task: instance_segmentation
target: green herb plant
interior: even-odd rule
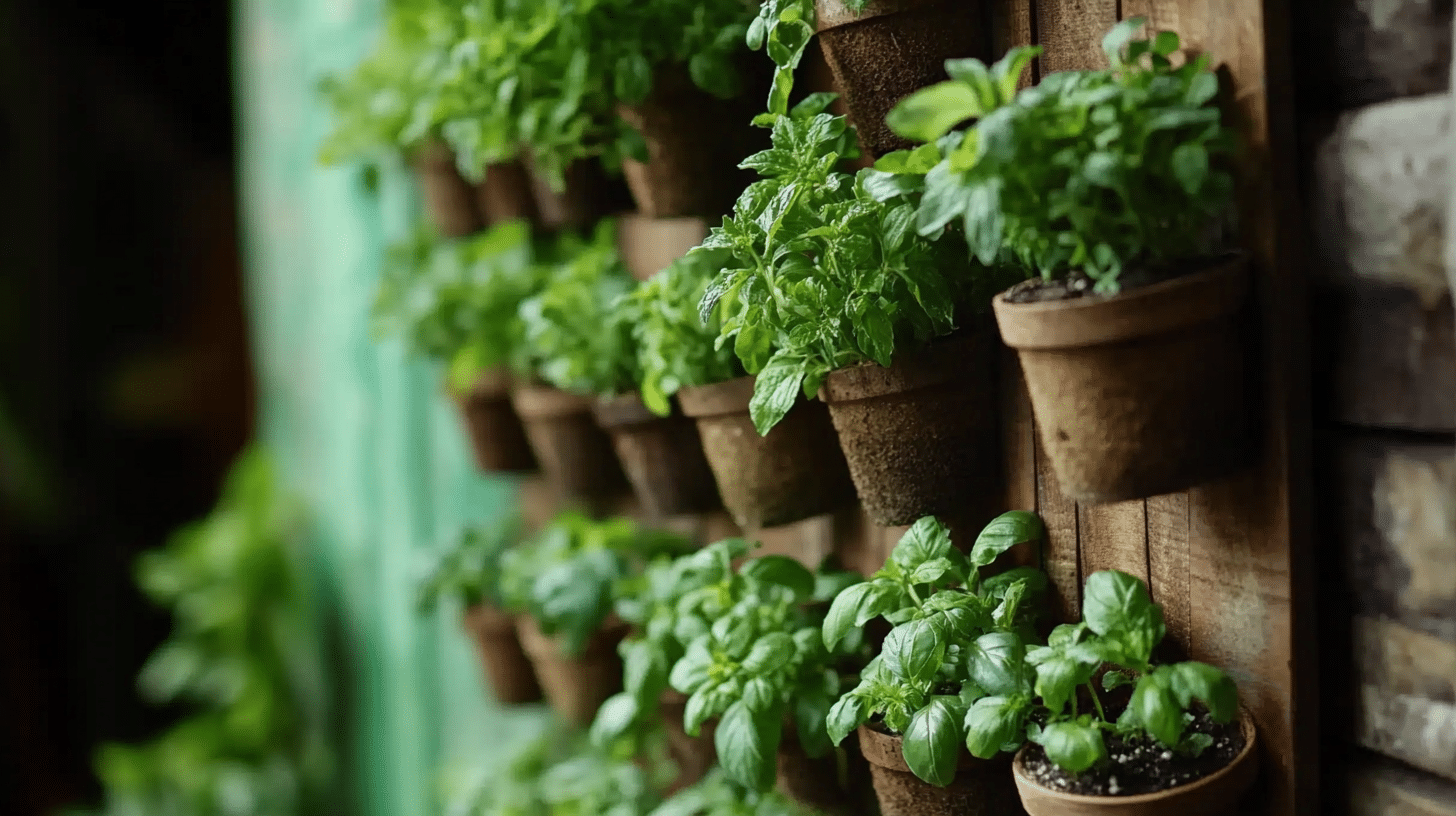
[[[704,323],[697,308],[713,276],[727,261],[727,251],[697,251],[677,260],[635,289],[617,305],[623,321],[629,326],[636,351],[641,396],[645,405],[660,416],[668,416],[672,411],[671,399],[681,388],[714,384],[743,376],[744,372],[732,349],[717,343],[721,314],[733,301],[721,298]]]
[[[667,674],[668,684],[687,697],[683,724],[687,734],[697,736],[704,721],[717,718],[714,740],[720,765],[731,780],[755,791],[766,791],[774,785],[777,753],[786,723],[795,730],[800,746],[813,758],[833,750],[824,729],[826,712],[841,690],[838,666],[857,652],[858,641],[849,638],[836,649],[827,648],[820,634],[825,601],[861,578],[851,573],[822,571],[817,575],[788,557],[768,556],[748,560],[735,572],[731,560],[747,551],[747,544],[731,541],[714,547],[693,564],[709,573],[713,583],[690,590],[679,600],[672,636],[684,649]]]
[[[585,816],[599,814],[606,816],[647,816],[661,801],[660,793],[668,779],[665,766],[648,762],[645,767],[598,751],[578,733],[549,730],[511,755],[501,767],[488,770],[479,784],[449,811],[450,816]]]
[[[1037,51],[1017,48],[991,71],[975,60],[949,61],[950,81],[923,89],[900,103],[886,121],[905,137],[936,143],[961,121],[976,117],[975,124],[943,149],[944,156],[926,176],[917,224],[922,234],[931,235],[960,217],[971,252],[984,264],[996,263],[1007,250],[1021,265],[1049,280],[1081,272],[1095,282],[1094,291],[1109,295],[1119,293],[1121,276],[1130,269],[1156,271],[1213,254],[1231,199],[1234,181],[1220,163],[1233,152],[1234,140],[1216,103],[1220,83],[1205,54],[1173,67],[1181,43],[1175,32],[1159,32],[1151,39],[1135,39],[1146,20],[1138,16],[1113,27],[1101,44],[1110,64],[1109,70],[1052,73],[1035,86],[1013,94],[1022,67]]]
[[[560,635],[567,654],[580,654],[591,637],[607,619],[626,579],[641,573],[653,559],[678,555],[691,549],[690,541],[676,534],[640,527],[630,519],[619,517],[598,521],[576,512],[561,513],[539,534],[506,552],[501,561],[503,598],[506,610],[529,614],[547,635]]]
[[[1232,680],[1215,667],[1193,661],[1167,665],[1153,665],[1153,652],[1166,633],[1161,607],[1153,603],[1143,582],[1118,570],[1091,574],[1085,585],[1082,622],[1057,626],[1046,644],[1025,652],[1026,674],[1034,676],[1034,690],[1024,686],[977,700],[966,715],[967,746],[974,755],[987,759],[1001,751],[1014,751],[1028,739],[1042,746],[1049,760],[1066,770],[1077,774],[1109,760],[1104,735],[1145,736],[1180,754],[1198,756],[1213,742],[1207,734],[1187,730],[1197,703],[1202,705],[1215,723],[1228,723],[1238,714],[1237,690]],[[1118,718],[1113,721],[1093,681],[1100,669],[1107,669],[1100,682],[1104,692],[1133,684],[1132,699]]]
[[[501,563],[506,552],[520,540],[522,533],[520,516],[510,515],[493,524],[466,526],[455,536],[455,544],[440,553],[419,586],[419,606],[422,611],[434,609],[444,597],[457,597],[465,607],[483,603],[499,609],[503,604]]]
[[[922,518],[900,539],[883,568],[864,583],[850,587],[835,598],[822,627],[823,642],[831,648],[874,618],[882,617],[894,625],[878,654],[862,672],[859,684],[839,698],[827,715],[828,734],[836,744],[866,722],[903,737],[903,757],[914,774],[931,785],[944,786],[953,781],[961,746],[966,738],[967,716],[982,698],[1014,695],[1031,689],[1025,657],[1027,644],[1035,642],[1034,622],[1047,581],[1040,569],[1021,567],[984,579],[980,572],[1017,544],[1044,540],[1044,526],[1035,514],[1017,511],[997,517],[980,533],[968,556],[953,548],[949,530],[934,517]]]
[[[543,290],[519,304],[519,316],[525,327],[525,343],[531,356],[533,372],[543,380],[563,390],[592,395],[613,395],[635,389],[638,378],[636,370],[637,356],[633,348],[631,330],[616,302],[634,290],[636,283],[619,258],[615,244],[615,224],[608,220],[599,223],[590,242],[573,241],[565,260],[554,267]]]
[[[649,814],[649,816],[809,816],[813,813],[774,790],[762,792],[742,787],[719,768],[715,768],[699,782],[677,793]]]
[[[869,360],[888,367],[897,349],[912,348],[951,332],[970,308],[986,308],[1002,280],[969,262],[953,240],[932,240],[916,234],[914,195],[868,169],[855,176],[836,170],[839,159],[858,153],[845,119],[822,112],[833,97],[815,94],[774,122],[771,148],[742,162],[765,177],[745,190],[731,215],[694,252],[727,250],[732,254],[700,302],[705,317],[726,295],[732,298],[720,326],[720,344],[730,342],[747,372],[758,376],[749,409],[758,431],[765,435],[801,397],[813,398],[829,371]]]

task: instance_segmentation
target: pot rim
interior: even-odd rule
[[[1258,760],[1254,755],[1258,740],[1253,718],[1246,708],[1239,707],[1239,721],[1247,743],[1237,756],[1222,768],[1215,772],[1192,782],[1152,793],[1129,796],[1099,796],[1058,791],[1043,786],[1035,781],[1024,769],[1024,758],[1029,746],[1024,746],[1016,753],[1013,763],[1013,770],[1018,784],[1033,788],[1040,794],[1070,804],[1108,808],[1116,808],[1161,802],[1172,798],[1192,795],[1242,770],[1249,762]],[[1257,775],[1257,765],[1254,771]]]
[[[591,414],[593,401],[590,397],[570,392],[552,386],[534,383],[517,383],[512,390],[511,397],[513,405],[523,420],[544,419],[583,413]]]
[[[673,413],[666,417],[661,417],[651,411],[642,400],[639,392],[634,391],[616,395],[599,397],[592,403],[592,411],[598,423],[603,429],[615,432],[627,428],[668,421],[682,416],[674,402]]]
[[[918,8],[940,4],[945,0],[870,0],[862,12],[856,13],[848,8],[843,0],[815,0],[816,22],[816,32],[823,32],[854,23],[905,12]]]
[[[703,418],[737,414],[748,414],[756,377],[749,375],[731,380],[702,386],[682,387],[678,393],[678,401],[682,411],[688,417]]]
[[[1009,346],[1018,350],[1055,350],[1099,346],[1155,336],[1214,321],[1232,314],[1245,302],[1250,287],[1249,254],[1240,250],[1212,260],[1200,271],[1110,296],[1015,304],[1006,299],[1007,290],[995,295],[993,307],[1002,339]]]
[[[830,405],[845,404],[928,389],[957,381],[959,372],[954,364],[975,355],[975,345],[988,341],[985,333],[966,327],[932,340],[927,346],[896,358],[887,369],[872,360],[830,371],[818,393],[818,399]]]
[[[875,728],[866,722],[856,729],[859,735],[861,752],[866,760],[872,765],[903,773],[913,773],[903,757],[903,735],[892,734]],[[987,760],[976,758],[961,744],[957,758],[957,770],[997,762],[995,758]],[[895,764],[886,765],[876,761],[872,754],[878,753],[873,749],[867,750],[867,743],[879,743],[884,752],[896,758]]]

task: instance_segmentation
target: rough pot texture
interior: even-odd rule
[[[1240,319],[1249,286],[1247,260],[1240,255],[1203,271],[1125,292],[1110,298],[1091,297],[1032,303],[1009,303],[1002,294],[993,301],[1003,341],[1018,351],[1042,441],[1064,493],[1080,502],[1096,504],[1141,498],[1179,491],[1233,472],[1250,460],[1253,442],[1245,336]]]
[[[712,472],[705,458],[696,423],[676,410],[670,417],[659,417],[646,408],[636,393],[600,399],[593,405],[598,424],[610,435],[619,460],[638,498],[651,516],[658,518],[693,513],[709,512],[722,506]]]
[[[534,221],[538,215],[534,196],[532,179],[523,164],[517,161],[494,164],[487,166],[484,180],[475,189],[478,210],[486,227],[517,219]]]
[[[589,727],[602,703],[622,688],[622,662],[616,647],[628,632],[627,627],[619,621],[609,620],[588,642],[580,655],[568,655],[563,650],[559,639],[543,633],[534,619],[526,614],[517,618],[517,629],[521,643],[530,659],[550,705],[566,721],[580,727]]]
[[[694,737],[687,734],[684,728],[684,720],[687,696],[670,688],[660,697],[659,710],[663,718],[670,754],[679,771],[679,775],[672,785],[677,791],[700,781],[717,762],[715,743],[715,720],[703,723],[698,737]]]
[[[887,526],[909,525],[926,515],[951,516],[966,506],[968,496],[1000,491],[1002,471],[996,366],[998,344],[988,327],[985,331],[967,332],[937,341],[921,352],[898,356],[889,369],[870,362],[830,373],[820,391],[820,399],[827,404],[860,499],[875,522]]]
[[[639,213],[651,218],[696,216],[715,217],[730,212],[739,193],[755,178],[752,172],[738,169],[739,160],[756,151],[751,145],[752,130],[748,124],[754,114],[739,100],[720,100],[695,86],[681,65],[656,72],[651,94],[639,104],[617,106],[620,117],[642,134],[648,149],[648,161],[624,160],[623,172]],[[759,100],[758,94],[745,94],[742,99]]]
[[[565,172],[565,188],[560,192],[554,191],[544,177],[537,173],[528,155],[522,161],[530,177],[538,225],[542,230],[552,231],[564,228],[585,229],[604,216],[617,211],[630,208],[629,198],[616,182],[608,178],[599,162],[592,160],[580,160],[570,165]]]
[[[745,532],[782,525],[829,512],[854,502],[853,484],[824,404],[802,400],[766,436],[760,437],[748,413],[755,378],[745,377],[714,385],[682,389],[678,396],[684,413],[695,420],[724,505]]]
[[[464,610],[463,626],[473,639],[490,688],[497,700],[505,705],[536,702],[542,699],[542,693],[532,666],[523,649],[517,633],[515,616],[484,604],[475,604]]]
[[[1242,800],[1258,776],[1257,733],[1251,716],[1241,709],[1240,724],[1246,743],[1242,752],[1228,765],[1219,771],[1192,783],[1156,793],[1133,796],[1089,796],[1054,791],[1036,784],[1025,771],[1022,764],[1026,749],[1017,753],[1013,769],[1015,781],[1024,809],[1032,816],[1221,816],[1225,814],[1251,812],[1242,807]]]
[[[903,759],[902,738],[862,725],[858,733],[863,754],[869,765],[882,816],[1011,816],[1022,813],[1011,771],[1011,757],[1005,756],[990,760],[978,760],[962,747],[954,780],[944,788],[931,785],[915,776]]]
[[[862,147],[876,158],[892,151],[913,148],[915,144],[894,134],[885,123],[885,116],[901,99],[922,88],[948,78],[943,65],[947,59],[975,57],[990,62],[992,46],[991,6],[988,0],[873,0],[858,16],[838,0],[816,0],[819,39],[837,88],[842,95],[851,121],[857,126]]]
[[[481,373],[470,390],[462,393],[452,392],[451,396],[460,412],[465,430],[470,441],[478,469],[484,472],[530,472],[536,469],[536,461],[526,438],[524,429],[511,401],[511,379],[509,373],[500,368]]]
[[[597,424],[593,416],[591,399],[542,385],[517,385],[512,394],[512,403],[522,421],[536,459],[549,482],[564,496],[576,498],[603,498],[623,492],[626,482],[609,438]]]
[[[468,235],[481,230],[482,222],[477,208],[474,187],[459,173],[452,150],[442,142],[430,142],[421,147],[412,159],[427,215],[442,237],[453,238]]]

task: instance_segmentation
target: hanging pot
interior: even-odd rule
[[[1256,749],[1257,735],[1251,715],[1240,710],[1240,729],[1245,739],[1245,747],[1235,759],[1219,771],[1188,784],[1155,793],[1130,796],[1093,796],[1065,793],[1046,788],[1034,781],[1024,764],[1027,747],[1017,753],[1013,767],[1015,783],[1025,810],[1031,816],[1214,816],[1245,812],[1242,800],[1257,778],[1259,767]]]
[[[713,385],[681,389],[678,396],[684,414],[695,419],[724,504],[739,526],[748,532],[798,521],[845,506],[854,502],[853,484],[824,404],[800,399],[778,425],[761,438],[750,417],[749,408],[755,377],[745,377]]]
[[[885,117],[900,100],[920,89],[947,79],[944,64],[947,59],[975,57],[989,62],[992,48],[992,21],[990,0],[874,0],[858,15],[849,9],[843,0],[815,0],[820,44],[864,149],[876,158],[892,151],[913,148],[915,144],[894,134],[885,123]]]
[[[627,485],[609,438],[596,423],[592,413],[592,399],[547,386],[531,384],[516,386],[512,394],[512,403],[523,424],[535,458],[548,480],[562,495],[574,498],[605,498],[623,492]]]
[[[474,641],[488,684],[496,699],[503,704],[516,704],[536,702],[542,699],[542,693],[531,663],[524,652],[517,633],[515,616],[484,604],[474,604],[464,610],[463,625]]]
[[[718,762],[714,741],[716,721],[703,722],[698,737],[688,735],[683,725],[688,696],[669,688],[661,696],[659,706],[667,738],[669,752],[680,773],[672,786],[678,790],[691,786],[702,779]]]
[[[475,188],[477,205],[485,227],[490,227],[500,223],[517,219],[531,221],[538,217],[531,176],[520,161],[493,164],[487,166],[484,180]]]
[[[868,763],[882,816],[1012,816],[1021,812],[1016,789],[1010,774],[1011,759],[1007,757],[990,760],[978,760],[962,747],[954,779],[947,787],[937,787],[917,778],[904,761],[902,738],[862,725],[858,730],[861,748]]]
[[[462,393],[451,391],[472,448],[478,469],[483,472],[533,472],[536,468],[536,462],[526,438],[522,424],[511,403],[511,377],[507,369],[497,368],[482,372],[469,390]]]
[[[1201,272],[1113,295],[1015,304],[999,294],[993,304],[1003,340],[1018,351],[1042,442],[1065,495],[1093,505],[1177,492],[1232,472],[1250,461],[1253,444],[1244,341],[1238,314],[1247,299],[1250,278],[1245,256],[1235,256]]]
[[[598,399],[593,408],[598,423],[610,436],[618,457],[637,496],[650,516],[657,518],[713,511],[721,506],[713,476],[705,458],[696,424],[677,410],[669,417],[659,417],[647,409],[637,393]]]
[[[530,177],[537,217],[537,226],[544,230],[553,231],[566,228],[581,230],[588,228],[602,217],[631,208],[630,197],[620,179],[609,178],[599,161],[586,159],[573,162],[565,171],[565,188],[559,192],[553,190],[548,182],[535,168],[528,153],[523,159],[523,165]]]
[[[624,264],[637,280],[646,281],[702,242],[708,234],[708,225],[704,220],[696,218],[650,218],[640,214],[625,214],[617,218],[617,248]]]
[[[444,142],[428,142],[412,158],[426,213],[440,235],[445,238],[461,237],[479,231],[482,226],[481,217],[477,210],[473,186],[460,175],[452,150]]]
[[[550,705],[567,722],[583,728],[590,727],[602,702],[622,689],[623,666],[617,647],[629,630],[620,620],[609,619],[587,643],[580,655],[570,655],[563,650],[560,638],[546,635],[530,615],[520,615],[516,622],[521,644],[529,656]]]
[[[861,501],[876,523],[888,526],[910,525],[926,515],[950,516],[967,506],[968,497],[999,491],[1003,485],[995,359],[999,346],[988,326],[986,331],[964,332],[936,341],[921,352],[899,356],[888,369],[871,362],[830,372],[820,390],[820,399],[826,403]]]
[[[620,117],[642,135],[647,145],[648,161],[624,160],[623,173],[639,212],[651,218],[695,216],[718,217],[731,212],[738,195],[755,179],[753,172],[737,168],[743,157],[755,151],[742,150],[753,114],[740,100],[720,100],[695,86],[684,67],[679,65],[656,72],[651,93],[641,103],[617,106]]]

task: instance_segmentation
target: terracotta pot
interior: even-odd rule
[[[511,376],[504,368],[482,372],[470,390],[463,393],[450,392],[462,417],[462,422],[472,446],[477,467],[481,472],[533,472],[537,466],[520,420],[511,403]]]
[[[696,420],[705,451],[726,508],[741,528],[749,532],[802,520],[853,503],[853,486],[824,404],[801,400],[766,437],[759,436],[748,413],[755,377],[745,377],[718,384],[684,389],[678,393],[683,412]]]
[[[475,190],[478,210],[486,228],[507,221],[519,219],[533,221],[537,219],[537,209],[534,196],[532,179],[521,162],[506,162],[487,166],[484,181],[477,185]]]
[[[862,751],[868,761],[882,816],[1011,816],[1022,812],[1010,771],[1011,757],[988,760],[977,759],[962,747],[954,780],[947,787],[936,787],[916,777],[904,761],[901,738],[862,725],[858,730]]]
[[[484,604],[475,604],[464,610],[463,625],[473,639],[491,690],[498,701],[504,704],[516,704],[536,702],[542,699],[542,693],[531,663],[524,652],[517,633],[515,616]]]
[[[1238,313],[1247,298],[1249,277],[1246,259],[1241,256],[1204,271],[1105,298],[1092,297],[1035,303],[1010,303],[1000,294],[993,303],[1004,342],[1018,351],[1042,441],[1064,493],[1082,503],[1108,503],[1176,492],[1233,472],[1251,459],[1252,427],[1244,343]]]
[[[943,65],[947,59],[975,57],[988,61],[992,58],[992,21],[990,0],[875,0],[858,16],[847,8],[842,0],[816,0],[817,24],[822,49],[853,122],[857,126],[862,147],[876,159],[886,153],[916,146],[889,130],[884,117],[902,99],[917,90],[948,78]]]
[[[659,417],[647,409],[637,393],[598,399],[593,408],[599,425],[609,433],[619,459],[635,492],[648,514],[655,518],[708,512],[721,507],[714,478],[705,458],[696,423],[676,410],[668,418]]]
[[[679,775],[672,787],[680,790],[700,781],[718,761],[714,742],[715,732],[715,720],[703,723],[698,737],[687,735],[684,726],[684,719],[687,696],[669,688],[660,697],[659,710],[664,721],[670,755],[679,769]]]
[[[617,218],[617,249],[624,263],[637,280],[646,281],[701,243],[708,233],[708,225],[704,220],[696,218],[651,218],[638,214],[625,214]]]
[[[694,216],[715,217],[731,212],[739,193],[755,179],[755,173],[736,167],[743,157],[754,151],[743,152],[744,135],[739,131],[750,131],[753,112],[740,100],[720,100],[696,87],[681,65],[657,71],[650,95],[638,105],[618,105],[619,116],[642,135],[648,148],[648,161],[624,160],[623,173],[639,212],[653,218]],[[755,103],[759,95],[750,95]]]
[[[1043,787],[1032,780],[1023,765],[1026,748],[1017,753],[1013,769],[1015,781],[1024,809],[1032,816],[1212,816],[1245,812],[1241,801],[1257,778],[1259,767],[1256,749],[1257,733],[1251,717],[1241,710],[1240,726],[1246,741],[1245,747],[1231,763],[1215,773],[1189,784],[1156,793],[1131,796],[1091,796],[1059,792]]]
[[[536,460],[549,481],[563,495],[576,498],[602,498],[623,492],[627,485],[609,438],[596,423],[592,411],[593,399],[541,385],[517,385],[512,394],[512,403],[523,424]]]
[[[426,213],[442,237],[449,238],[461,237],[479,231],[482,227],[481,217],[477,210],[473,186],[460,175],[453,152],[445,143],[431,142],[423,146],[412,159]]]
[[[830,816],[860,816],[867,811],[857,802],[853,787],[856,778],[852,772],[841,778],[837,753],[833,751],[821,757],[813,758],[807,755],[798,740],[795,728],[786,723],[776,756],[777,788],[778,792],[808,809]]]
[[[627,634],[628,629],[621,621],[610,620],[588,642],[580,655],[569,655],[564,652],[559,638],[546,635],[528,614],[517,617],[517,629],[521,644],[529,656],[550,705],[565,721],[580,727],[589,727],[602,703],[622,688],[623,665],[616,646]]]
[[[558,192],[552,189],[546,179],[535,170],[528,154],[523,160],[523,164],[530,176],[538,226],[549,231],[566,228],[585,229],[604,216],[630,208],[630,197],[626,193],[620,180],[609,179],[598,161],[582,160],[573,163],[566,169],[565,190]]]
[[[862,504],[876,522],[885,526],[909,525],[926,515],[949,516],[964,508],[970,496],[1000,491],[1002,470],[996,367],[997,338],[989,331],[960,334],[937,341],[919,353],[899,356],[888,369],[871,362],[830,372],[819,394],[827,405]]]

